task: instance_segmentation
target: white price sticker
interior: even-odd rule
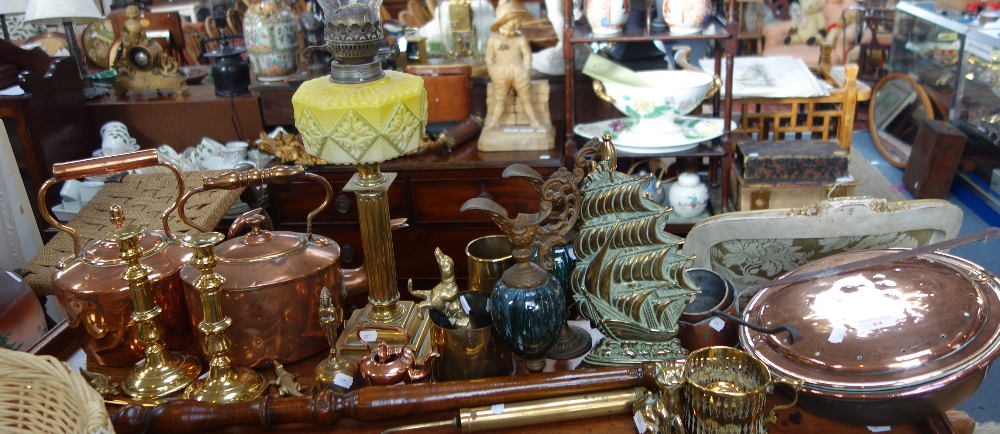
[[[495,404],[491,406],[491,412],[496,415],[499,415],[503,414],[504,410],[504,404],[500,403],[502,404]]]
[[[359,333],[359,338],[363,341],[368,342],[372,342],[376,341],[378,336],[377,331],[373,330],[364,330]]]
[[[710,321],[709,325],[710,327],[718,332],[722,331],[725,326],[725,320],[719,317],[715,317]]]
[[[642,416],[638,410],[634,414],[633,419],[636,427],[639,434],[644,434],[647,430],[647,426]]]
[[[846,335],[846,328],[839,326],[835,326],[832,330],[830,335],[828,341],[835,344],[841,343]]]
[[[460,297],[461,308],[462,306],[463,311],[468,315],[471,310],[471,308],[466,299],[464,295]]]
[[[855,327],[861,331],[872,331],[888,327],[894,326],[895,322],[892,316],[886,316],[858,321]]]
[[[891,426],[869,426],[867,427],[872,433],[888,432],[891,430]]]
[[[353,384],[354,378],[343,373],[336,373],[334,380],[334,384],[345,389],[350,389]]]

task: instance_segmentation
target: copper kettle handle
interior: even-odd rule
[[[156,149],[149,149],[109,156],[92,158],[53,164],[52,169],[53,177],[45,182],[39,190],[38,196],[39,210],[42,216],[48,223],[71,236],[74,244],[73,256],[79,255],[81,247],[79,237],[76,230],[60,223],[53,217],[45,204],[46,193],[51,186],[58,182],[107,174],[159,165],[167,168],[174,174],[178,187],[178,194],[173,204],[161,214],[165,234],[172,239],[174,239],[168,225],[168,217],[178,206],[185,187],[181,174],[174,166],[169,163],[159,161]]]
[[[331,200],[333,191],[328,181],[321,176],[306,172],[304,166],[300,165],[293,166],[276,166],[264,169],[254,169],[238,172],[228,172],[213,178],[204,177],[201,185],[186,192],[179,201],[178,212],[181,219],[184,223],[205,232],[205,229],[195,225],[187,218],[184,206],[189,198],[195,194],[212,190],[235,190],[240,188],[261,186],[267,184],[280,184],[300,177],[309,178],[321,184],[327,192],[324,201],[308,215],[306,226],[307,239],[312,240],[311,224],[314,217],[324,210]]]
[[[373,324],[368,323],[360,325],[362,326],[357,329],[355,333],[359,341],[366,347],[366,351],[370,354],[371,352],[371,348],[365,340],[361,339],[361,332],[368,329],[396,331],[404,334],[407,344],[404,344],[404,348],[410,341],[410,336],[403,327],[384,324]]]

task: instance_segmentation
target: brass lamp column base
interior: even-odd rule
[[[356,194],[369,289],[369,305],[353,314],[337,342],[338,353],[345,359],[356,362],[369,352],[358,338],[356,331],[366,324],[399,326],[411,337],[408,343],[404,334],[394,331],[380,330],[376,332],[379,340],[391,345],[408,345],[417,352],[416,360],[422,360],[430,351],[430,322],[415,311],[413,301],[400,302],[396,279],[394,254],[387,197],[387,193],[396,173],[381,173],[379,164],[358,164],[358,171],[344,188],[343,192],[352,192]]]
[[[213,271],[219,260],[215,253],[215,245],[224,239],[223,234],[213,232],[193,235],[184,240],[184,244],[194,250],[194,257],[190,263],[202,273],[193,283],[200,296],[204,317],[198,327],[206,336],[204,347],[205,352],[210,358],[208,375],[192,384],[184,391],[184,398],[213,403],[231,403],[248,401],[256,399],[266,391],[268,386],[264,378],[257,372],[247,368],[233,366],[228,354],[232,344],[228,336],[225,332],[232,322],[231,318],[223,315],[220,297],[224,278]]]
[[[121,387],[124,394],[139,399],[153,399],[162,397],[182,389],[196,379],[201,371],[200,360],[180,352],[172,353],[166,350],[162,339],[162,327],[156,319],[163,309],[153,304],[149,290],[148,269],[138,261],[143,253],[137,238],[146,230],[143,226],[131,225],[117,228],[108,236],[120,245],[119,257],[128,264],[121,277],[128,282],[133,301],[134,310],[132,317],[138,329],[138,339],[146,345],[145,352],[146,358],[127,375],[122,382]],[[113,216],[120,217],[114,220],[121,225],[120,208],[116,207],[112,209]]]

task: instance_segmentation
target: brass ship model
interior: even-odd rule
[[[662,230],[671,210],[646,197],[643,192],[651,177],[635,178],[616,171],[616,155],[609,135],[601,140],[595,139],[587,143],[576,156],[576,176],[580,182],[581,199],[579,233],[573,245],[579,261],[572,275],[573,298],[580,306],[581,312],[606,338],[583,359],[588,365],[609,366],[640,363],[646,361],[667,361],[685,357],[687,353],[676,338],[678,319],[685,308],[699,292],[697,286],[683,271],[691,258],[679,253],[684,240]]]

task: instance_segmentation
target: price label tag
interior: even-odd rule
[[[8,275],[17,282],[19,283],[23,281],[22,280],[19,276],[14,273],[10,271],[7,271],[6,274]]]
[[[460,297],[461,308],[462,306],[463,311],[468,315],[471,310],[471,308],[466,299],[464,295]]]
[[[874,433],[887,432],[891,431],[891,427],[889,426],[868,426],[867,428],[872,432]]]
[[[858,321],[856,328],[861,331],[872,331],[888,327],[894,326],[895,322],[892,316],[885,316]]]
[[[831,343],[837,344],[842,342],[846,334],[847,330],[843,327],[839,326],[835,326],[832,330],[828,340]]]
[[[364,330],[359,333],[360,340],[367,342],[373,342],[377,340],[377,331],[373,330]]]
[[[635,411],[633,418],[638,434],[644,434],[647,430],[647,426],[639,411]]]
[[[495,404],[491,406],[491,412],[496,415],[500,415],[503,414],[504,410],[504,404],[502,403],[500,404]]]
[[[541,155],[540,154],[539,159],[544,160],[550,159],[550,155]]]
[[[710,321],[709,325],[710,327],[718,332],[722,330],[725,326],[725,320],[719,317],[715,317]]]
[[[334,384],[345,389],[350,389],[353,384],[354,378],[343,373],[336,373],[334,380]]]

